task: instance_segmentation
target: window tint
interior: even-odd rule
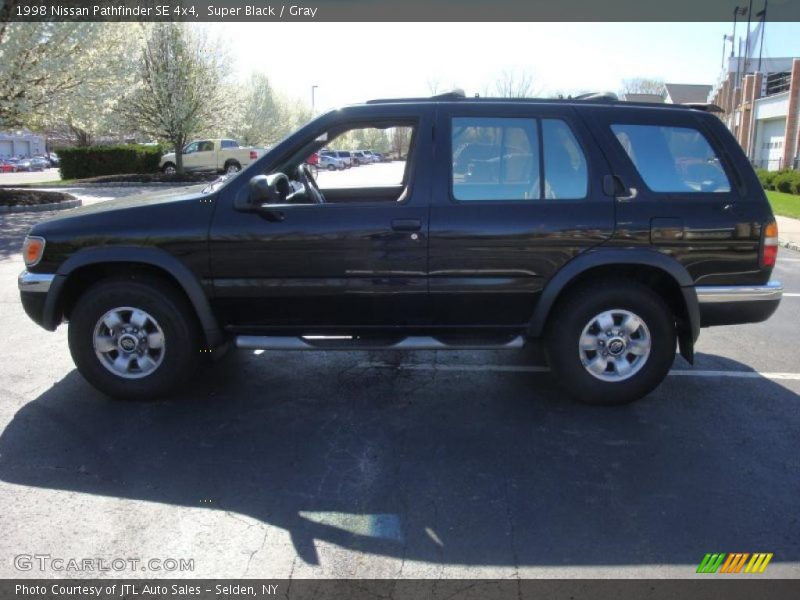
[[[184,147],[183,152],[185,154],[193,153],[197,151],[198,146],[198,142],[193,142]]]
[[[545,184],[545,199],[581,199],[587,195],[588,180],[587,165],[585,156],[577,140],[568,125],[563,121],[559,120],[545,119],[542,124]]]
[[[211,141],[202,141],[198,143],[198,147],[197,152],[213,151],[214,147],[213,142]]]
[[[537,123],[535,119],[494,118],[454,118],[452,126],[452,160],[453,196],[458,200],[533,200],[540,198],[540,188]]]
[[[222,140],[221,145],[222,148],[237,148],[239,147],[238,142],[237,142],[233,140]]]
[[[639,172],[646,185],[652,190],[658,192],[730,192],[730,184],[718,158],[703,135],[697,130],[693,128],[643,125],[614,124],[612,130]]]

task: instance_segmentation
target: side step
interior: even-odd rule
[[[463,340],[438,338],[430,336],[413,336],[380,340],[376,338],[343,336],[262,336],[240,335],[235,338],[236,348],[286,351],[301,350],[460,350],[465,349],[488,350],[522,348],[524,344],[523,336],[481,339],[472,338]]]

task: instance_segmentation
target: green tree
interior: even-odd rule
[[[137,130],[160,139],[168,140],[175,147],[177,172],[183,173],[183,158],[182,149],[191,135],[219,127],[220,120],[230,119],[234,98],[230,91],[226,58],[218,42],[211,41],[200,31],[182,24],[159,23],[152,26],[143,46],[139,67],[139,82],[127,102],[129,123]]]

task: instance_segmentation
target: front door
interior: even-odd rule
[[[210,253],[216,307],[237,330],[271,330],[304,334],[383,329],[424,324],[428,320],[427,257],[431,150],[428,144],[416,144],[406,161],[367,166],[376,170],[368,174],[355,172],[357,179],[343,180],[354,172],[319,173],[319,185],[327,201],[321,204],[280,205],[278,219],[259,213],[235,211],[230,198],[221,198],[210,231]],[[433,125],[429,112],[414,115],[416,134],[425,130],[430,137]]]

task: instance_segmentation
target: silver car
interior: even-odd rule
[[[345,163],[340,159],[329,154],[319,153],[318,168],[321,169],[326,169],[330,171],[341,170],[345,170]]]

